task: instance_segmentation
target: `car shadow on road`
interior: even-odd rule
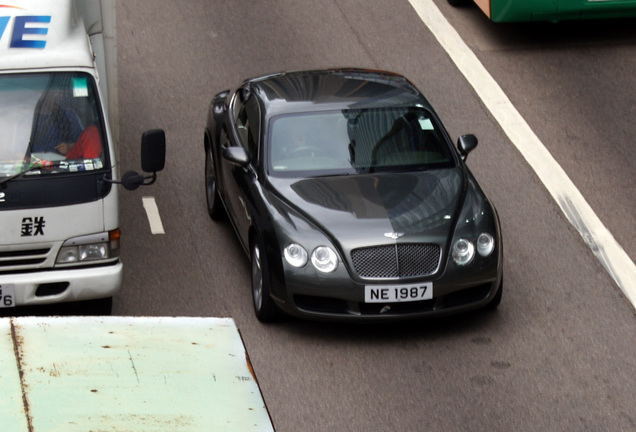
[[[435,340],[470,334],[482,333],[490,333],[490,330],[504,325],[505,317],[499,310],[488,310],[484,309],[450,316],[388,322],[372,322],[368,323],[356,322],[329,322],[307,321],[286,316],[276,323],[268,324],[275,331],[287,333],[296,337],[328,340],[380,342],[395,341],[398,337],[401,341],[412,340]]]

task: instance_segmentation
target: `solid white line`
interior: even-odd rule
[[[409,0],[412,6],[480,97],[510,139],[536,173],[568,219],[577,230],[604,267],[632,304],[636,308],[636,266],[624,250],[594,212],[577,188],[522,117],[496,82],[431,0]]]
[[[151,234],[165,234],[163,226],[159,213],[157,205],[154,197],[143,197],[142,200],[144,209],[145,209],[150,224]]]

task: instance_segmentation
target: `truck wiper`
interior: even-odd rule
[[[51,165],[44,166],[38,165],[34,165],[16,174],[0,179],[0,185],[7,183],[27,173],[38,170],[45,169],[49,169],[61,166],[61,162],[66,162],[64,161],[56,161],[51,163]]]

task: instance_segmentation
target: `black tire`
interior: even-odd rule
[[[499,287],[495,295],[491,301],[486,305],[486,309],[490,310],[494,310],[498,307],[501,302],[503,293],[503,276],[499,286]]]
[[[268,272],[268,264],[266,254],[262,253],[264,249],[261,242],[257,237],[253,242],[251,249],[251,282],[253,306],[256,317],[262,322],[266,323],[276,321],[280,314],[278,307],[275,304],[270,295]]]
[[[205,178],[206,200],[209,216],[214,220],[219,220],[223,219],[225,215],[225,211],[222,204],[218,190],[217,184],[218,185],[215,167],[214,164],[214,158],[211,148],[207,148],[205,156]]]

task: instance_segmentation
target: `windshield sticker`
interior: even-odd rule
[[[419,118],[419,123],[422,130],[434,130],[434,128],[430,119],[426,118]]]
[[[75,98],[81,97],[88,97],[89,95],[87,81],[86,77],[75,77],[72,79],[73,95]]]

